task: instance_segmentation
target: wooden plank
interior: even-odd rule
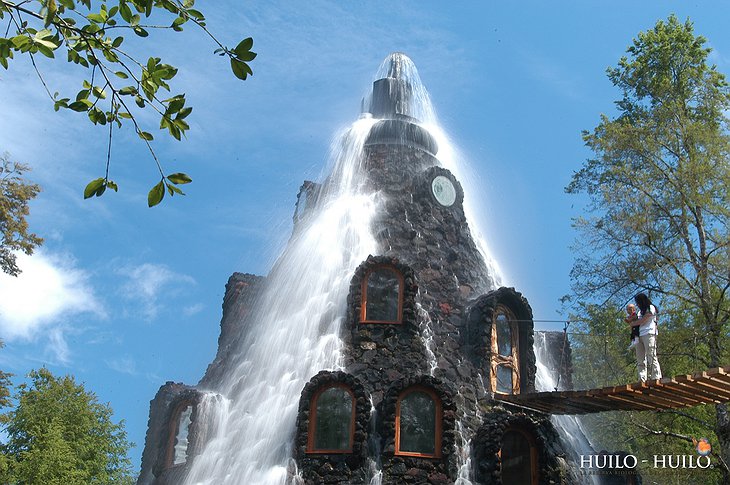
[[[699,391],[701,390],[716,397],[712,401],[721,403],[730,401],[730,396],[716,388],[704,382],[697,381],[687,386]]]
[[[712,382],[716,382],[719,386],[720,384],[724,390],[730,388],[730,375],[722,374],[711,375],[710,379]]]
[[[681,407],[696,406],[705,402],[688,393],[679,393],[676,389],[663,386],[662,387],[656,386],[643,388],[642,393],[649,397],[657,396],[662,399],[671,403],[675,403],[673,407]]]
[[[709,379],[701,373],[695,377],[696,376],[676,376],[676,381],[706,395],[720,399],[730,399],[730,389],[726,387],[717,387],[709,384]]]
[[[730,398],[730,387],[729,383],[725,383],[720,380],[716,377],[708,377],[700,379],[694,381],[694,385],[702,387],[709,390],[715,394],[725,399]]]
[[[698,399],[702,399],[706,403],[712,403],[717,402],[718,398],[716,394],[704,390],[704,389],[694,387],[692,382],[682,382],[672,379],[674,383],[674,388],[681,392],[691,393],[692,395],[697,396]]]
[[[642,383],[633,384],[631,388],[645,396],[655,398],[655,399],[671,406],[684,407],[701,403],[692,397],[686,398],[676,393],[664,389],[662,385],[656,383],[650,384]]]
[[[671,381],[665,383],[662,378],[663,392],[669,392],[677,395],[683,398],[688,401],[692,401],[695,403],[692,405],[702,405],[707,403],[707,398],[682,387],[679,383],[673,383],[673,385],[669,385]]]
[[[619,410],[616,406],[616,400],[612,399],[607,396],[593,395],[590,400],[600,403],[605,406],[607,411],[614,411]]]
[[[646,404],[642,402],[638,402],[630,397],[625,396],[621,394],[600,393],[599,395],[606,398],[616,402],[616,410],[656,410],[655,406]]]
[[[644,404],[647,409],[663,409],[670,406],[672,404],[660,399],[652,399],[633,389],[632,385],[626,385],[624,386],[620,386],[621,390],[615,394],[607,394],[611,396],[621,397],[632,402]]]

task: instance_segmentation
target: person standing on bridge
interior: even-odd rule
[[[644,293],[639,293],[633,298],[638,308],[637,319],[629,322],[631,326],[639,328],[639,340],[635,346],[639,378],[641,382],[647,381],[647,367],[649,379],[661,379],[662,375],[656,352],[657,346],[658,322],[657,318],[658,310]]]

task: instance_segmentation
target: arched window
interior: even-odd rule
[[[362,288],[361,323],[375,323],[398,324],[402,322],[402,312],[404,287],[403,276],[393,267],[382,265],[373,268],[366,272],[363,279]]]
[[[508,428],[504,433],[500,453],[502,483],[520,485],[537,485],[538,481],[537,464],[537,451],[535,441],[532,435],[518,428]]]
[[[495,310],[491,327],[491,381],[492,391],[508,394],[519,394],[520,386],[519,359],[519,327],[511,311],[503,305],[498,305]]]
[[[307,453],[352,453],[355,422],[355,399],[352,390],[341,383],[322,388],[311,399],[307,449]]]
[[[167,460],[168,466],[174,466],[186,463],[189,441],[188,437],[191,423],[192,423],[193,406],[190,402],[186,402],[179,405],[175,410],[172,416],[170,430],[170,435],[168,445]]]
[[[441,401],[432,389],[420,386],[416,386],[407,389],[399,396],[396,407],[395,432],[395,451],[396,455],[432,458],[439,458],[441,453],[442,409]]]

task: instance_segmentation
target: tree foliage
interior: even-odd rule
[[[15,251],[22,251],[30,255],[34,248],[42,243],[42,239],[30,232],[26,218],[29,213],[28,202],[39,194],[40,189],[38,185],[27,182],[22,176],[28,167],[19,163],[10,161],[9,155],[5,154],[0,157],[0,270],[15,277],[21,272],[16,263]]]
[[[730,89],[723,74],[707,62],[710,51],[703,36],[695,36],[692,23],[672,16],[638,35],[616,67],[607,69],[609,79],[623,94],[616,104],[617,116],[602,115],[597,128],[583,133],[583,139],[593,155],[574,176],[565,191],[589,196],[588,214],[573,221],[580,235],[575,245],[576,259],[571,272],[574,309],[589,321],[583,327],[591,334],[602,329],[621,338],[619,346],[614,345],[615,370],[632,369],[625,377],[628,381],[636,381],[630,358],[625,358],[629,332],[620,315],[607,307],[620,308],[638,291],[647,292],[659,305],[659,355],[664,374],[693,372],[727,363],[727,327],[730,310],[727,291],[730,287],[730,138],[726,114],[730,108]],[[717,434],[725,463],[730,463],[730,423],[725,406],[717,406],[715,419],[707,421]],[[583,361],[594,361],[602,352],[595,342],[584,341],[577,344],[576,354],[585,353]],[[585,311],[594,304],[604,308],[604,313]]]
[[[2,417],[7,437],[7,443],[3,445],[5,470],[2,483],[75,485],[88,484],[131,484],[130,464],[127,454],[129,447],[122,421],[115,424],[112,420],[112,409],[106,404],[99,403],[96,396],[77,383],[70,376],[56,377],[46,368],[29,373],[30,383],[18,386],[17,407]]]
[[[192,178],[182,173],[166,174],[151,144],[155,136],[141,123],[139,115],[143,110],[154,111],[159,118],[159,128],[178,141],[190,127],[186,120],[193,108],[186,105],[185,93],[163,95],[163,91],[171,91],[170,83],[179,70],[154,56],[137,57],[127,49],[125,35],[133,33],[149,45],[154,44],[149,31],[163,29],[179,32],[189,23],[194,24],[210,37],[217,47],[214,52],[229,59],[233,74],[242,81],[253,73],[249,64],[257,55],[251,51],[254,42],[250,37],[240,41],[235,48],[227,48],[207,29],[205,15],[195,8],[194,0],[28,0],[17,2],[0,0],[0,20],[7,20],[6,37],[0,37],[0,65],[7,69],[16,54],[28,55],[56,110],[66,109],[85,114],[92,124],[108,126],[108,144],[105,175],[92,181],[84,189],[84,197],[101,196],[107,189],[118,190],[118,186],[109,176],[113,130],[128,122],[149,150],[162,179],[149,191],[148,204],[153,207],[162,200],[166,191],[171,196],[183,193],[178,186],[190,182]],[[59,54],[83,71],[79,92],[68,97],[51,91],[36,62],[37,55],[55,59]],[[164,18],[165,14],[171,18],[166,23],[148,24],[144,22]]]
[[[730,198],[730,140],[725,112],[730,108],[730,91],[723,75],[706,63],[710,49],[704,48],[705,38],[694,36],[692,24],[670,17],[667,22],[659,21],[654,29],[640,34],[617,67],[607,70],[610,80],[624,92],[617,104],[619,115],[613,119],[603,115],[597,129],[583,134],[587,146],[596,154],[574,176],[566,190],[570,193],[587,193],[590,198],[589,217],[574,220],[581,237],[576,249],[579,254],[571,273],[578,299],[624,301],[639,289],[662,299],[663,307],[692,311],[707,330],[707,342],[711,348],[710,365],[719,365],[722,355],[721,348],[729,313],[727,293],[730,283],[728,271]]]

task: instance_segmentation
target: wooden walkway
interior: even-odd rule
[[[691,375],[682,375],[653,381],[587,390],[544,392],[511,395],[495,393],[495,399],[545,413],[575,415],[619,410],[642,411],[651,411],[730,402],[730,367],[722,367]]]

